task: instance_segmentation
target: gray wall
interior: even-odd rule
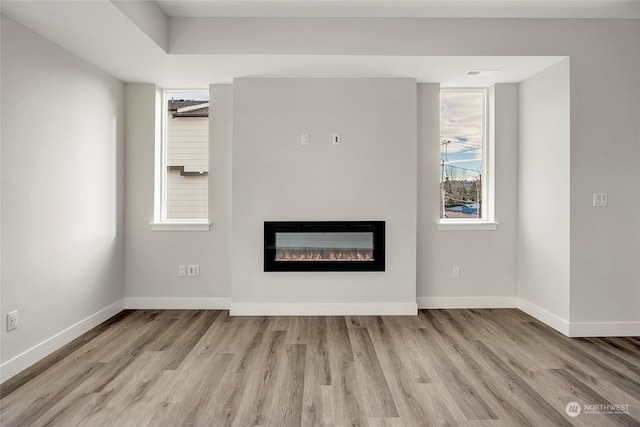
[[[640,65],[640,24],[639,20],[579,19],[251,19],[214,18],[208,19],[182,19],[170,20],[171,53],[335,54],[378,55],[539,55],[569,56],[571,61],[570,136],[570,240],[571,322],[640,322],[640,277],[636,265],[640,255],[640,225],[636,213],[640,210],[636,174],[640,167],[639,117],[640,81],[637,76]],[[434,286],[457,294],[456,285],[437,283],[437,277],[431,277],[429,283],[420,285],[419,297],[430,297],[424,291]],[[609,192],[609,207],[596,209],[591,206],[593,192]],[[492,266],[478,268],[479,283],[489,283],[495,272]],[[488,232],[475,246],[494,249],[494,237]],[[435,265],[449,265],[449,258],[434,252],[429,262]],[[460,260],[460,266],[474,265],[475,252]],[[514,265],[504,265],[513,272]]]
[[[295,276],[297,280],[309,275],[274,273],[262,274],[261,223],[266,219],[318,219],[313,213],[319,203],[312,197],[302,199],[294,193],[295,206],[281,205],[290,192],[324,194],[318,190],[330,186],[306,180],[297,185],[286,173],[291,173],[285,160],[295,161],[292,168],[321,157],[327,164],[334,164],[327,156],[337,151],[325,143],[334,131],[329,129],[334,113],[314,109],[314,118],[292,119],[289,111],[275,110],[273,106],[260,110],[245,88],[242,109],[250,105],[259,117],[251,122],[244,115],[235,132],[236,141],[248,131],[253,133],[234,145],[239,152],[233,157],[237,198],[233,205],[237,239],[250,241],[256,267],[247,272],[247,257],[238,253],[235,274],[252,276],[238,283],[238,294],[231,287],[231,248],[246,250],[247,242],[231,244],[231,230],[224,227],[231,222],[231,135],[233,99],[231,85],[211,85],[218,97],[213,102],[211,140],[216,151],[211,153],[211,162],[217,162],[210,175],[211,184],[219,187],[210,196],[210,208],[216,211],[212,216],[214,224],[211,232],[151,232],[148,225],[152,218],[153,165],[152,160],[154,139],[152,106],[155,94],[154,85],[147,85],[146,96],[135,89],[145,85],[127,84],[129,128],[147,129],[146,143],[136,134],[128,138],[127,164],[131,171],[127,176],[127,300],[138,298],[137,302],[169,298],[174,303],[181,298],[229,298],[233,292],[234,301],[257,303],[256,297],[246,295],[252,290],[241,290],[242,283],[256,283],[254,290],[261,289],[262,303],[283,301],[282,295],[288,294],[289,302],[335,302],[340,299],[314,294],[313,287],[286,287],[286,291],[271,293],[272,288],[264,286],[264,279],[282,281]],[[418,229],[416,266],[407,270],[416,272],[418,301],[425,306],[514,305],[516,294],[516,210],[518,111],[517,84],[500,84],[495,86],[496,144],[496,211],[500,225],[496,231],[438,231],[439,84],[418,84],[417,112],[402,119],[417,115],[418,143],[417,152],[407,164],[417,164],[416,193],[418,207],[416,220]],[[260,82],[259,92],[282,98],[281,103],[288,108],[302,111],[307,107],[296,103],[295,98],[311,96],[295,84],[315,82],[302,79],[238,79],[235,83]],[[367,210],[377,200],[361,198],[347,200],[351,204],[337,203],[325,195],[324,205],[317,212],[326,219],[360,219],[367,216],[374,218]],[[289,135],[291,150],[267,142],[264,134],[258,134],[260,126],[268,118],[268,132],[275,132],[275,122]],[[177,265],[188,263],[194,258],[201,266],[201,278],[178,278]],[[352,287],[341,302],[376,302],[375,295]],[[268,186],[272,179],[285,183],[278,195],[278,203],[268,200],[269,191],[257,191],[262,186]],[[262,161],[273,156],[279,157],[278,167],[261,174]],[[401,252],[393,251],[399,256],[415,257],[415,248],[408,239]],[[369,125],[356,120],[348,126],[357,134],[364,132]],[[308,148],[300,146],[299,135],[310,132],[312,143]],[[366,91],[359,91],[350,102],[368,104]],[[451,265],[463,266],[460,280],[451,280]],[[358,153],[346,152],[356,169],[363,166]],[[396,302],[404,299],[395,291],[384,300]],[[141,97],[147,98],[147,106],[128,104]],[[411,192],[411,187],[397,185],[405,195]],[[255,229],[249,234],[243,221],[250,222]],[[328,175],[329,180],[341,179],[342,172],[332,178],[333,167]],[[323,105],[330,105],[330,100],[319,98]],[[335,273],[340,278],[354,275]],[[266,199],[257,198],[255,194],[264,194]],[[377,206],[372,212],[383,212]],[[363,159],[370,162],[370,154]],[[352,84],[359,80],[346,80]]]
[[[130,84],[126,85],[127,138],[126,155],[126,272],[125,277],[127,305],[137,307],[192,307],[191,299],[199,299],[195,306],[225,307],[231,294],[230,281],[231,211],[231,129],[232,89],[230,85],[212,85],[209,90],[212,103],[210,118],[210,133],[209,218],[213,223],[209,232],[189,231],[152,231],[149,224],[154,220],[154,161],[160,90],[154,84]],[[182,264],[200,264],[200,277],[178,277],[178,267]]]
[[[570,235],[571,323],[610,322],[640,322],[640,228],[640,192],[638,188],[638,172],[640,168],[640,39],[640,19],[615,27],[602,26],[585,40],[580,54],[571,55],[571,151],[570,155],[571,173]],[[607,208],[592,208],[592,193],[609,193],[609,204]],[[636,324],[634,335],[640,335],[640,327]]]
[[[208,299],[212,302],[231,297],[231,169],[233,94],[231,86],[211,86],[211,98],[221,100],[216,120],[212,114],[210,210],[214,223],[209,233],[151,232],[148,224],[153,220],[153,149],[156,137],[152,121],[157,91],[153,85],[127,85],[126,249],[123,245],[123,84],[2,16],[2,252],[2,363],[119,301],[126,294],[127,298]],[[557,55],[570,57],[570,173],[562,182],[564,194],[568,181],[570,204],[562,219],[570,225],[561,227],[563,248],[569,231],[569,260],[564,252],[556,262],[558,277],[569,277],[570,306],[568,317],[571,322],[640,322],[640,279],[636,263],[640,256],[640,199],[637,195],[637,172],[640,168],[640,24],[637,20],[553,19],[171,19],[168,37],[174,53],[241,53],[415,55]],[[516,296],[513,284],[517,266],[512,230],[520,215],[511,203],[518,174],[508,166],[496,166],[496,197],[499,232],[436,232],[429,188],[408,186],[418,197],[420,219],[418,250],[418,298]],[[539,287],[547,266],[522,253],[521,295],[558,317],[567,317],[567,305],[544,302],[556,290]],[[450,281],[451,255],[435,248],[458,248],[466,241],[479,250],[461,250],[456,264],[462,266],[462,279]],[[178,264],[200,263],[201,278],[178,279]],[[427,85],[417,91],[421,108],[434,108],[435,86]],[[522,191],[538,163],[521,154]],[[5,312],[20,309],[20,329],[6,334]],[[609,192],[609,208],[591,208],[593,192]],[[545,191],[535,198],[524,196],[520,207],[548,204]],[[534,79],[523,84],[522,108],[529,108]],[[538,221],[526,219],[517,238],[520,249],[530,243],[524,229]],[[427,126],[414,124],[425,138],[435,137]],[[507,146],[503,160],[513,158],[516,148]],[[514,112],[496,105],[496,117]],[[422,163],[418,177],[434,174]],[[409,291],[403,285],[396,298],[404,299]],[[417,153],[425,163],[430,147]],[[505,86],[501,90],[515,96],[513,87]],[[566,286],[560,287],[562,301],[566,301]],[[505,129],[507,141],[515,129]],[[126,260],[123,290],[123,252]],[[466,280],[469,270],[475,280]]]
[[[232,303],[258,304],[271,303],[413,303],[415,313],[417,163],[416,158],[416,84],[414,79],[235,79],[234,84],[232,281]],[[263,273],[263,221],[271,220],[362,220],[386,220],[386,271],[362,273]],[[331,139],[333,133],[341,133],[342,145],[333,147]],[[310,133],[311,145],[301,146],[301,133]]]
[[[3,363],[59,334],[124,298],[123,275],[123,201],[124,85],[66,51],[2,15],[2,117],[2,198],[1,359]],[[6,333],[6,313],[19,309],[19,328]],[[3,370],[3,377],[14,371],[10,367]]]
[[[500,223],[496,230],[438,230],[440,200],[439,133],[439,84],[419,84],[418,95],[419,174],[418,185],[418,243],[417,296],[421,307],[491,307],[515,305],[516,283],[517,172],[518,122],[518,89],[516,84],[496,84],[491,91],[491,105],[489,115],[494,117],[495,127],[491,133],[494,143],[492,177],[494,181],[496,222]],[[460,279],[452,279],[452,266],[461,266]]]
[[[518,296],[567,322],[570,320],[570,162],[570,127],[569,58],[528,79],[520,84],[520,142],[518,180],[519,184],[518,213]]]
[[[570,142],[570,255],[571,305],[570,320],[578,322],[639,321],[639,278],[635,263],[640,254],[640,225],[634,212],[640,211],[640,199],[636,197],[635,171],[640,170],[639,85],[636,72],[640,67],[640,24],[635,20],[493,19],[276,19],[177,19],[170,22],[170,37],[173,53],[284,53],[432,55],[558,55],[571,57]],[[127,171],[132,206],[127,213],[128,222],[127,271],[127,297],[229,297],[231,293],[229,252],[230,238],[224,228],[230,224],[230,184],[230,136],[227,148],[220,145],[222,152],[221,163],[211,176],[222,187],[212,203],[215,208],[213,233],[151,233],[147,226],[151,218],[151,203],[144,202],[146,195],[152,193],[152,175],[147,176],[142,171],[151,160],[152,142],[143,144],[140,152],[133,152]],[[437,297],[498,296],[514,289],[511,283],[517,267],[512,255],[503,261],[480,262],[477,250],[462,251],[457,264],[462,266],[462,279],[455,282],[450,280],[451,255],[425,249],[419,256],[418,297],[427,298]],[[432,223],[423,224],[419,247],[438,247],[428,236],[437,235],[438,244],[456,248],[469,237],[473,247],[508,252],[512,239],[508,233],[480,232],[429,232]],[[179,263],[201,263],[203,277],[178,281],[175,271]],[[609,192],[610,206],[604,209],[591,208],[592,192]],[[498,220],[505,225],[518,219],[498,213]],[[496,170],[496,178],[512,172],[511,182],[517,182],[516,172]],[[534,284],[538,270],[520,279]],[[509,199],[510,188],[505,195],[498,188],[496,197]],[[470,269],[474,280],[464,283]],[[543,206],[546,199],[530,201]],[[493,280],[498,274],[501,278],[497,286]],[[134,121],[137,113],[129,111]]]

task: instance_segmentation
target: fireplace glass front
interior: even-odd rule
[[[384,271],[384,221],[348,221],[346,222],[265,222],[265,271]]]

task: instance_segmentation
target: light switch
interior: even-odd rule
[[[199,276],[199,265],[188,265],[187,268],[187,275],[190,276]]]

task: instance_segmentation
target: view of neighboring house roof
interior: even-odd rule
[[[197,100],[181,100],[172,99],[168,101],[168,110],[174,112],[172,117],[209,117],[209,101]],[[203,107],[194,109],[185,107],[193,107],[199,105],[203,105]],[[179,111],[183,109],[186,111]]]

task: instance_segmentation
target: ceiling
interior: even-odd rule
[[[228,83],[239,77],[344,77],[348,78],[381,77],[403,77],[414,78],[421,82],[439,82],[444,86],[484,87],[501,82],[520,82],[559,61],[564,57],[552,56],[410,56],[356,55],[236,55],[211,54],[181,55],[169,54],[149,37],[138,25],[113,2],[104,0],[66,1],[11,1],[3,0],[0,4],[3,13],[124,82],[145,82],[154,83],[166,88],[190,88],[205,87],[210,83]],[[158,1],[167,15],[191,13],[206,14],[216,10],[216,5],[229,3],[270,5],[283,2],[237,0],[233,2],[213,1]],[[499,70],[490,77],[472,77],[463,75],[469,69]],[[326,4],[349,4],[353,3],[372,4],[381,2],[364,0],[357,2],[342,0],[326,0]],[[299,5],[317,3],[311,0],[296,0],[287,2]],[[392,2],[387,1],[382,3],[408,3],[402,1]],[[418,2],[413,3],[450,3],[446,2]],[[549,3],[529,1],[523,3]],[[514,0],[509,3],[520,3]]]
[[[473,0],[462,1],[454,0],[325,0],[155,0],[169,17],[444,17],[469,18],[640,18],[640,0],[508,0],[495,1]]]

